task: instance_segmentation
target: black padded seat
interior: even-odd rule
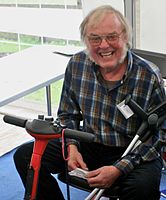
[[[85,179],[80,178],[73,176],[68,175],[69,185],[71,186],[79,189],[82,190],[89,192],[90,192],[95,188],[92,188],[90,187]],[[117,186],[113,186],[111,190],[111,192],[109,188],[109,192],[106,190],[104,191],[103,196],[107,197],[111,200],[116,200],[118,199],[119,189],[121,189]],[[66,177],[65,173],[59,173],[57,177],[59,178],[57,179],[64,183],[66,183]]]

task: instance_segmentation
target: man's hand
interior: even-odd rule
[[[69,171],[76,169],[74,168],[79,168],[87,170],[87,167],[83,160],[82,156],[75,145],[73,145],[73,144],[68,147],[70,148],[69,153],[68,168]]]
[[[88,182],[90,186],[90,187],[105,188],[109,188],[121,174],[121,171],[115,167],[113,166],[104,166],[102,167],[97,169],[89,172],[88,173],[86,176]]]

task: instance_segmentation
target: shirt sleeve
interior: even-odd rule
[[[130,153],[125,156],[116,162],[114,165],[115,166],[125,175],[129,173],[131,171],[138,165],[144,162],[152,161],[153,160],[157,159],[160,155],[158,147],[159,143],[160,145],[160,140],[159,138],[156,142],[152,143],[151,141],[147,143],[143,143],[138,147]]]
[[[82,115],[74,93],[72,89],[72,61],[70,60],[66,69],[63,85],[62,90],[60,102],[58,110],[58,119],[60,122],[60,123],[64,125],[68,128],[72,129],[79,130],[80,126],[80,122],[82,119]],[[79,145],[78,141],[77,141],[73,139],[67,139],[67,143],[68,145],[71,144]]]

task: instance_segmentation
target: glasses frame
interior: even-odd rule
[[[117,44],[119,40],[119,39],[124,31],[123,29],[120,33],[116,33],[115,31],[115,33],[111,33],[107,35],[94,35],[96,34],[92,35],[87,35],[88,40],[91,45],[94,46],[100,46],[102,42],[103,39],[105,39],[108,44]],[[93,40],[94,38],[94,42]],[[96,42],[95,40],[96,38]],[[98,38],[98,42],[97,40]]]

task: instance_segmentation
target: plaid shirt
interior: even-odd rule
[[[116,106],[120,103],[130,94],[133,100],[137,102],[145,111],[147,111],[165,100],[165,94],[163,81],[158,68],[153,64],[139,57],[130,51],[127,54],[128,64],[126,72],[121,81],[118,81],[110,90],[101,80],[101,75],[99,70],[99,66],[92,62],[86,52],[82,51],[74,55],[70,60],[66,69],[60,104],[58,111],[58,119],[69,128],[78,129],[80,125],[79,123],[82,118],[83,122],[83,131],[89,132],[95,134],[96,138],[96,142],[111,146],[127,147],[136,133],[137,130],[140,126],[142,119],[135,113],[130,118],[126,119]],[[158,134],[156,133],[149,142],[141,145],[132,152],[123,158],[120,158],[114,165],[121,170],[125,174],[132,170],[134,167],[142,161],[149,161],[155,159],[159,156],[157,150],[152,146],[158,142]],[[77,143],[73,140],[70,140],[69,143]]]

